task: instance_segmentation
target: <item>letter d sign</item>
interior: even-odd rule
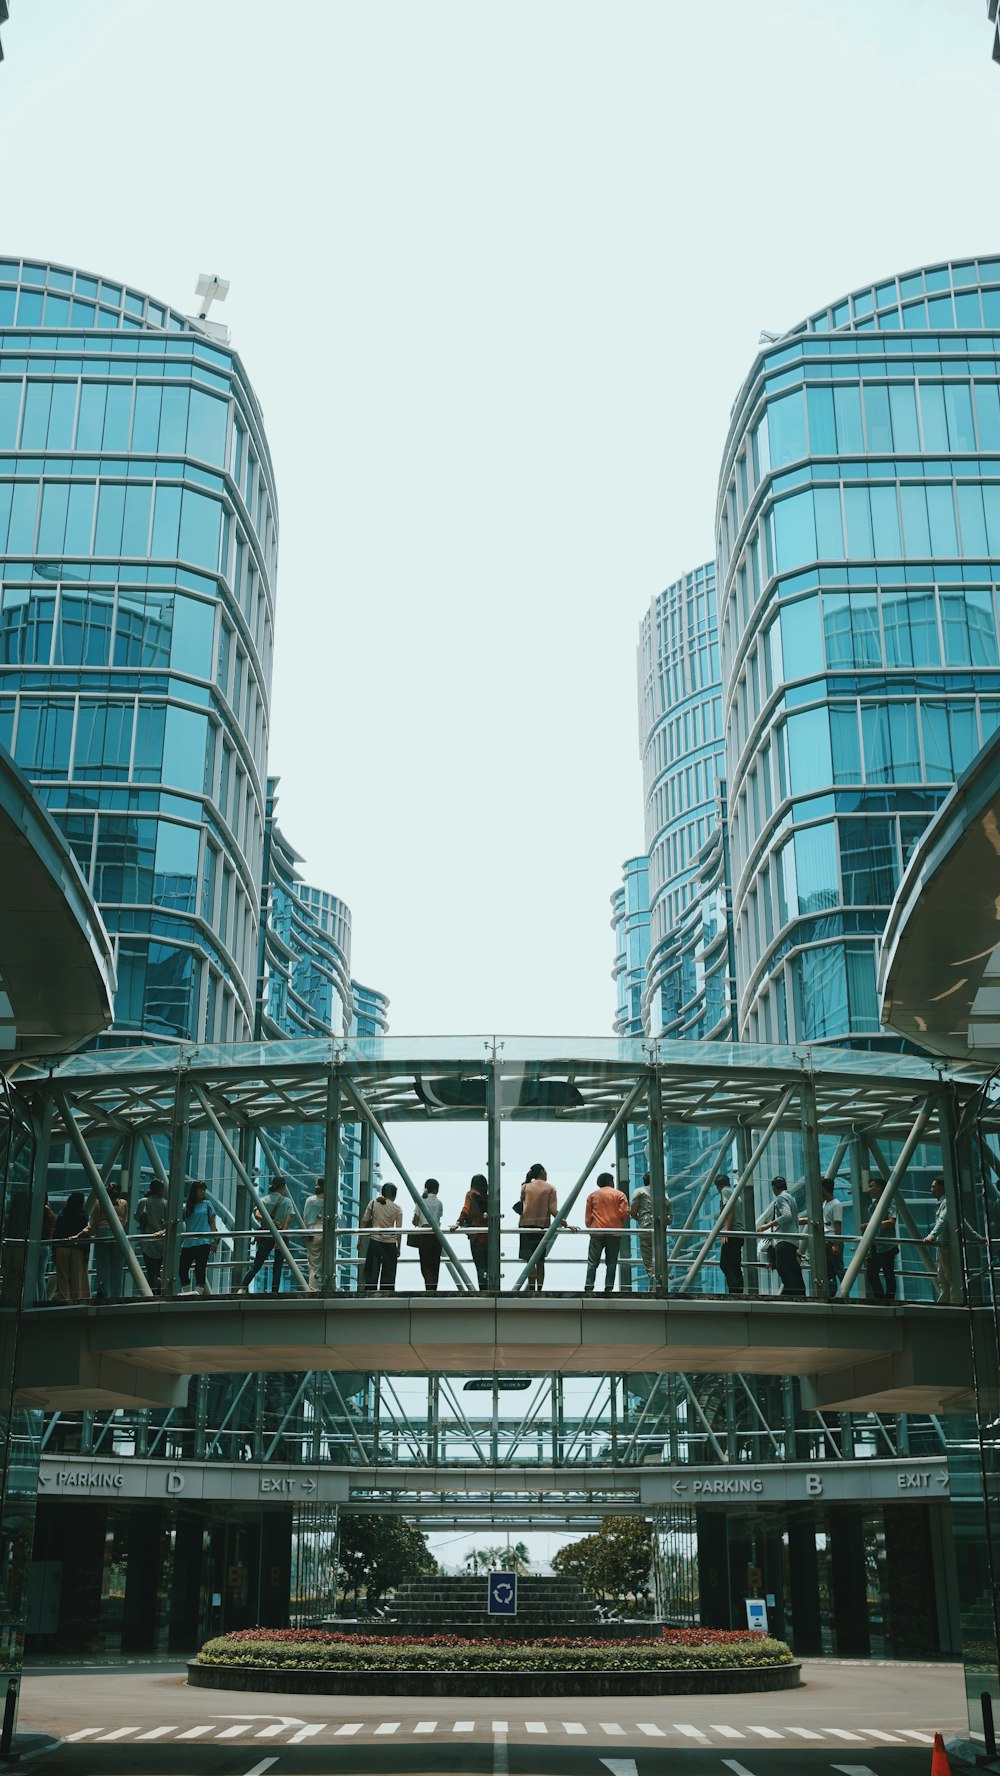
[[[176,1494],[184,1489],[185,1481],[183,1474],[175,1472],[168,1472],[166,1479],[166,1490],[168,1494]]]

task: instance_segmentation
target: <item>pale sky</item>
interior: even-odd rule
[[[276,469],[281,527],[271,766],[281,777],[281,821],[314,883],[343,895],[354,911],[354,973],[391,994],[393,1032],[605,1033],[613,1013],[609,900],[623,858],[643,847],[635,690],[635,635],[645,606],[663,585],[712,554],[716,478],[729,409],[764,327],[778,330],[861,282],[946,256],[1000,251],[994,212],[1000,90],[984,0],[715,0],[695,6],[675,0],[283,0],[13,0],[0,71],[0,253],[52,258],[130,282],[187,311],[200,271],[232,280],[224,318],[261,399]]]

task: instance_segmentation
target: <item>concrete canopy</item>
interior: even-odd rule
[[[988,742],[961,777],[925,831],[905,873],[892,906],[882,942],[879,982],[882,1022],[924,1048],[953,1059],[972,1059],[987,1066],[1000,1060],[1000,732]]]
[[[26,1059],[66,1053],[106,1029],[112,1021],[116,981],[110,939],[71,850],[9,754],[0,747],[0,1071],[8,1072]]]

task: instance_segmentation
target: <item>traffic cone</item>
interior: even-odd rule
[[[932,1754],[931,1776],[951,1776],[951,1769],[941,1732],[935,1732]]]

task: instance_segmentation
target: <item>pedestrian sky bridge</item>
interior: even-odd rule
[[[520,1373],[559,1376],[715,1373],[801,1377],[804,1402],[818,1409],[944,1412],[965,1402],[971,1386],[968,1311],[930,1306],[933,1255],[924,1244],[928,1167],[946,1179],[954,1277],[972,1276],[965,1239],[977,1192],[993,1186],[1000,1110],[976,1070],[881,1053],[700,1043],[488,1037],[311,1041],[91,1052],[17,1077],[37,1127],[35,1181],[74,1178],[103,1203],[134,1292],[133,1299],[98,1308],[33,1308],[21,1341],[22,1399],[61,1410],[178,1403],[189,1375],[310,1372],[415,1376]],[[625,1178],[638,1141],[648,1154],[653,1213],[652,1293],[601,1299],[526,1297],[528,1264],[511,1263],[497,1214],[489,1220],[487,1292],[479,1295],[463,1237],[442,1233],[444,1296],[359,1300],[354,1234],[377,1149],[418,1212],[422,1197],[395,1144],[404,1124],[479,1124],[493,1202],[499,1202],[505,1123],[594,1124],[594,1151],[567,1193],[538,1258],[562,1236],[599,1162]],[[284,1253],[293,1285],[304,1291],[301,1232],[276,1229],[262,1197],[276,1172],[302,1182],[324,1174],[322,1298],[288,1295],[176,1302],[182,1210],[190,1176],[206,1176],[227,1216],[232,1271],[246,1260],[255,1210]],[[689,1298],[718,1286],[718,1239],[728,1213],[747,1242],[775,1172],[787,1176],[800,1205],[813,1301],[775,1300],[771,1279],[749,1268],[746,1298]],[[121,1174],[135,1199],[143,1171],[160,1177],[168,1198],[162,1300],[153,1301],[135,1243],[111,1209],[106,1182]],[[891,1212],[914,1263],[900,1303],[879,1306],[865,1300],[865,1265],[879,1223]],[[847,1175],[855,1231],[839,1301],[830,1303],[820,1178]],[[346,1129],[360,1130],[361,1202],[345,1188]],[[985,1306],[989,1267],[980,1259],[967,1299]],[[733,1178],[734,1196],[723,1208],[713,1185],[723,1170]],[[39,1252],[42,1189],[33,1191],[31,1238]],[[883,1180],[867,1234],[869,1174]]]
[[[471,1373],[651,1374],[697,1372],[798,1376],[807,1402],[823,1410],[907,1411],[936,1414],[967,1405],[973,1384],[969,1312],[966,1308],[902,1307],[775,1300],[664,1301],[657,1298],[485,1299],[456,1293],[449,1298],[345,1299],[329,1303],[287,1295],[167,1303],[135,1301],[100,1307],[37,1309],[18,1357],[17,1382],[20,1403],[51,1408],[181,1404],[190,1374],[376,1371],[395,1376]]]

